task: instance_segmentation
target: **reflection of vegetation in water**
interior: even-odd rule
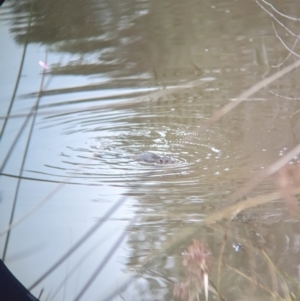
[[[74,54],[74,65],[69,62],[67,66],[61,65],[50,71],[56,74],[105,74],[109,73],[113,77],[129,76],[133,73],[142,77],[146,75],[156,84],[172,83],[177,84],[184,79],[198,78],[204,73],[206,68],[212,68],[217,72],[228,65],[228,57],[237,52],[239,48],[244,49],[244,45],[234,39],[242,30],[251,28],[253,17],[261,14],[259,7],[249,2],[246,7],[252,12],[238,21],[243,23],[238,25],[234,17],[226,21],[225,8],[220,0],[221,10],[215,9],[213,4],[191,1],[185,2],[168,0],[163,2],[159,1],[104,1],[100,3],[92,1],[86,1],[83,7],[80,1],[46,1],[42,3],[38,2],[34,5],[34,21],[31,30],[30,42],[41,43],[48,46],[61,53]],[[26,35],[23,28],[19,26],[19,20],[15,20],[15,26],[13,30],[19,42],[23,43]],[[27,1],[14,1],[14,12],[28,12],[30,8]],[[256,41],[252,41],[247,47],[260,47]],[[222,29],[218,22],[212,22],[207,16],[214,19],[219,19],[222,23]],[[245,55],[246,49],[234,58],[238,60]],[[255,22],[260,22],[264,25],[264,18],[255,18]],[[239,8],[234,4],[230,8],[238,13]],[[212,56],[206,56],[204,50],[212,52]],[[230,33],[230,37],[223,37],[225,32]],[[251,54],[247,60],[253,59]],[[240,85],[246,87],[247,82]]]
[[[138,272],[144,277],[152,276],[156,279],[164,278],[165,282],[169,285],[168,289],[173,286],[174,279],[183,280],[182,285],[175,290],[177,296],[190,300],[194,299],[204,284],[208,266],[202,259],[208,256],[202,244],[195,241],[188,247],[185,256],[191,260],[185,260],[183,264],[187,270],[187,274],[180,273],[176,260],[180,246],[189,244],[192,238],[201,236],[201,241],[206,241],[212,250],[212,266],[209,276],[209,280],[216,279],[218,284],[212,287],[210,282],[210,290],[220,291],[220,298],[233,295],[243,297],[249,291],[249,295],[253,294],[256,288],[260,294],[266,294],[270,300],[280,299],[295,300],[299,298],[298,285],[293,277],[287,276],[276,268],[275,264],[284,267],[280,258],[270,259],[273,254],[275,258],[279,254],[286,259],[286,254],[272,253],[272,247],[280,247],[288,230],[280,232],[283,228],[281,222],[271,222],[271,226],[278,230],[275,237],[267,237],[275,234],[268,227],[268,223],[246,218],[247,224],[222,224],[223,219],[231,221],[239,212],[281,199],[281,194],[289,209],[294,214],[298,208],[295,196],[298,192],[299,180],[299,170],[291,168],[280,169],[284,160],[272,164],[274,165],[254,181],[245,186],[247,193],[252,190],[266,178],[279,171],[277,182],[279,192],[261,195],[249,199],[232,205],[208,215],[203,222],[199,221],[195,224],[191,223],[189,219],[179,218],[177,214],[172,216],[171,206],[167,206],[167,201],[161,206],[164,211],[158,212],[156,203],[152,208],[155,214],[140,212],[141,218],[139,222],[128,227],[128,243],[132,245],[132,256],[128,261],[128,265],[134,272]],[[97,230],[103,223],[104,219],[100,221],[83,236],[39,279],[30,287],[32,288],[51,273],[61,264]],[[127,233],[124,231],[103,261],[99,262],[92,276],[81,289],[77,296],[78,300],[85,291],[103,269],[110,256],[116,251]],[[168,273],[167,277],[160,275],[160,271],[168,264],[167,260],[159,260],[165,254],[174,259],[174,265],[168,268]],[[126,201],[126,197],[122,197],[103,218],[107,218]],[[208,119],[207,125],[217,122],[222,114],[226,115],[229,110],[223,109],[216,114],[217,118]],[[229,241],[233,243],[242,243],[243,251],[239,254],[234,252]],[[287,164],[299,150],[296,146],[294,153],[290,153],[284,157]],[[198,211],[201,206],[197,204],[194,209],[194,214],[199,213],[198,218],[203,218]],[[127,194],[138,194],[142,185]],[[243,263],[239,262],[241,253],[248,258]],[[149,289],[148,294],[157,289],[154,283]],[[9,243],[8,235],[3,257],[5,259],[6,250]],[[159,272],[155,271],[154,264],[159,261]],[[134,236],[139,230],[143,239]],[[264,80],[260,85],[257,90],[267,84]],[[97,43],[92,42],[89,46],[93,49]],[[238,193],[235,194],[242,198],[246,193]],[[236,286],[232,292],[230,287],[233,282]],[[22,177],[23,163],[19,177],[19,182]],[[143,209],[149,209],[149,203],[146,203]],[[297,246],[296,237],[293,242],[295,249]],[[186,227],[181,231],[181,227],[184,222]],[[22,161],[26,161],[26,150]],[[248,281],[252,285],[249,287],[245,286]],[[245,98],[255,91],[249,91]],[[187,294],[187,286],[192,291]],[[265,269],[269,270],[267,274],[263,274]],[[27,148],[31,140],[29,135]],[[14,215],[12,210],[11,224]],[[259,234],[263,238],[258,240]],[[278,77],[284,76],[281,72]],[[182,212],[186,213],[184,206]],[[75,48],[74,43],[69,43]],[[101,41],[101,47],[105,47]],[[244,292],[240,296],[239,291]],[[233,104],[230,109],[237,105]],[[35,106],[38,107],[38,100]],[[38,31],[38,26],[34,30]],[[260,234],[265,231],[264,235]],[[298,221],[294,223],[298,225]]]
[[[197,293],[202,286],[200,281],[198,289],[193,286],[196,278],[189,279],[188,274],[178,272],[179,258],[178,249],[182,245],[187,245],[193,237],[197,237],[211,246],[212,253],[210,257],[212,264],[209,273],[210,284],[208,289],[214,294],[221,294],[224,299],[240,297],[256,294],[265,296],[270,300],[278,300],[273,298],[281,293],[281,285],[289,284],[291,294],[298,295],[298,288],[289,280],[294,277],[282,276],[288,263],[292,265],[297,256],[298,250],[292,251],[293,255],[286,253],[285,238],[287,234],[292,241],[288,244],[290,248],[297,248],[297,235],[291,231],[290,226],[281,221],[282,217],[273,217],[271,213],[265,212],[261,214],[250,213],[244,218],[242,214],[230,224],[221,222],[225,219],[230,220],[239,212],[269,203],[281,198],[280,194],[276,192],[266,195],[261,195],[233,205],[208,216],[203,223],[199,222],[197,227],[181,227],[184,223],[184,215],[174,215],[170,212],[158,212],[143,218],[138,227],[134,227],[130,231],[129,239],[132,243],[133,250],[129,265],[133,269],[140,270],[140,259],[146,256],[147,267],[146,275],[150,273],[162,278],[166,277],[170,281],[175,277],[180,284],[175,289],[176,295],[185,300],[196,300],[186,298]],[[160,224],[166,224],[167,219],[173,226],[164,233],[160,232],[160,237],[170,237],[165,241],[158,241],[158,237],[155,233],[155,228],[162,228]],[[155,274],[154,263],[160,265],[162,276]],[[271,266],[266,258],[266,254],[274,258],[275,262]],[[168,258],[161,258],[158,262],[155,258],[160,254],[168,254]],[[299,227],[299,221],[295,219],[294,231]],[[276,277],[275,265],[282,271]],[[232,247],[238,244],[242,247],[237,250]],[[152,256],[147,256],[148,252],[153,249]],[[170,266],[169,261],[177,264]],[[272,206],[268,206],[268,210],[272,211]],[[299,193],[299,188],[294,192],[289,193]],[[144,233],[139,240],[139,233]],[[184,205],[183,207],[179,212],[184,212]],[[219,277],[220,285],[216,284]],[[133,246],[139,245],[138,250]],[[231,283],[235,283],[233,289]],[[189,248],[193,248],[193,243]]]

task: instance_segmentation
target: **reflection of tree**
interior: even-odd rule
[[[79,61],[77,57],[75,63],[65,66],[56,66],[53,73],[76,74],[85,74],[104,73],[120,69],[124,69],[118,58],[118,49],[120,45],[119,26],[125,14],[134,15],[134,11],[135,7],[129,3],[114,1],[101,2],[87,1],[83,3],[79,1],[39,1],[34,3],[33,20],[30,30],[30,42],[46,44],[52,49],[56,51],[80,55]],[[26,38],[26,22],[26,17],[20,27],[19,15],[25,12],[30,13],[30,2],[26,2],[16,1],[15,5],[13,8],[17,16],[12,30],[16,35],[17,42],[23,43]],[[97,56],[93,55],[93,60],[91,63],[91,54],[97,53]],[[85,61],[85,55],[87,55],[87,60]]]
[[[221,70],[230,66],[229,62],[233,59],[240,65],[249,69],[253,63],[253,47],[260,49],[260,40],[246,43],[244,39],[239,40],[235,37],[241,35],[252,36],[256,34],[252,25],[255,19],[255,24],[264,26],[264,20],[256,17],[261,12],[258,6],[248,2],[247,9],[252,12],[242,18],[231,17],[227,12],[231,12],[232,16],[239,15],[245,4],[239,7],[236,3],[231,7],[225,7],[222,1],[215,1],[214,6],[209,3],[191,0],[184,2],[177,0],[143,2],[137,1],[104,1],[100,2],[88,1],[83,2],[75,1],[59,1],[39,1],[34,4],[33,22],[31,30],[30,41],[45,44],[56,50],[78,55],[76,59],[77,64],[65,66],[58,66],[53,72],[63,74],[82,74],[109,73],[115,77],[132,75],[154,79],[155,83],[164,82],[178,83],[179,81],[200,77],[207,68],[212,70],[216,68]],[[25,24],[21,27],[18,14],[30,11],[30,5],[26,2],[15,1],[14,10],[17,14],[14,30],[18,42],[23,42],[26,34],[24,30]],[[245,83],[240,86],[249,86],[249,79],[245,79]],[[26,23],[26,18],[22,21]]]
[[[97,10],[94,9],[93,1],[86,1],[84,5],[83,5],[82,1],[63,1],[56,0],[52,1],[38,1],[34,3],[33,20],[34,20],[30,31],[30,41],[51,45],[54,43],[61,41],[67,41],[75,39],[88,39],[89,37],[98,36],[105,33],[106,28],[101,26],[101,20],[99,20],[100,26],[97,21]],[[22,12],[30,12],[30,2],[26,1],[15,1],[14,9],[15,13],[19,14]],[[25,40],[26,32],[24,34],[22,26],[21,28],[16,26],[13,30],[17,35],[17,41],[22,42]],[[18,19],[16,19],[15,24],[18,25]]]

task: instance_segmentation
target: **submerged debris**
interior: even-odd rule
[[[240,243],[233,243],[232,246],[236,252],[241,252],[243,249],[243,245]]]

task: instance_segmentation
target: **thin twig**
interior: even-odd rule
[[[299,39],[299,36],[297,35],[288,28],[281,22],[271,13],[263,6],[258,2],[260,1],[256,1],[257,4],[268,14],[280,25],[288,32],[293,36]]]
[[[219,120],[228,113],[236,107],[246,99],[254,94],[263,88],[280,78],[284,75],[290,72],[296,68],[300,66],[300,60],[297,60],[297,61],[293,63],[272,75],[264,79],[253,86],[249,89],[244,92],[237,97],[238,100],[234,102],[231,102],[227,104],[222,108],[213,114],[213,116],[208,119],[199,130],[198,132],[202,132]]]
[[[298,18],[292,17],[284,14],[277,10],[273,5],[268,2],[264,0],[260,0],[263,2],[267,5],[271,7],[277,14],[281,15],[281,16],[294,21],[300,21],[300,19]]]
[[[282,62],[276,65],[271,65],[273,69],[274,68],[278,68],[282,66],[289,58],[292,54],[291,52],[288,52],[288,54]],[[292,47],[292,49],[293,51],[296,46],[299,40],[298,38],[296,39],[295,40],[295,41]]]
[[[298,54],[288,47],[282,39],[277,32],[273,22],[272,21],[272,26],[276,36],[280,41],[285,48],[289,51],[289,53],[293,54],[297,57],[300,58],[300,55]]]
[[[297,98],[289,97],[273,92],[275,91],[269,90],[270,93],[278,97],[291,101],[299,101],[300,99],[300,98]]]

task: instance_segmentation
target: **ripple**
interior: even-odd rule
[[[203,99],[202,94],[192,90],[160,98],[154,101],[109,109],[96,110],[49,116],[38,121],[40,134],[46,137],[45,148],[51,149],[51,145],[59,145],[60,154],[56,156],[44,156],[35,169],[27,172],[42,174],[48,179],[58,181],[66,177],[72,177],[72,182],[90,185],[99,185],[103,183],[133,189],[137,183],[145,185],[156,185],[170,193],[181,195],[188,189],[195,194],[211,196],[215,193],[226,195],[233,191],[241,182],[245,181],[251,177],[251,172],[261,170],[261,161],[252,160],[269,154],[268,147],[259,146],[259,153],[252,150],[257,146],[251,143],[247,150],[247,142],[242,141],[251,137],[253,129],[243,128],[243,114],[237,110],[228,120],[222,120],[204,132],[199,127],[211,114],[217,108],[207,99]],[[161,155],[169,155],[175,159],[175,163],[165,165],[140,163],[133,160],[134,155],[148,151]],[[257,117],[257,127],[267,118],[273,118],[266,105],[254,104],[262,107],[262,115]]]

